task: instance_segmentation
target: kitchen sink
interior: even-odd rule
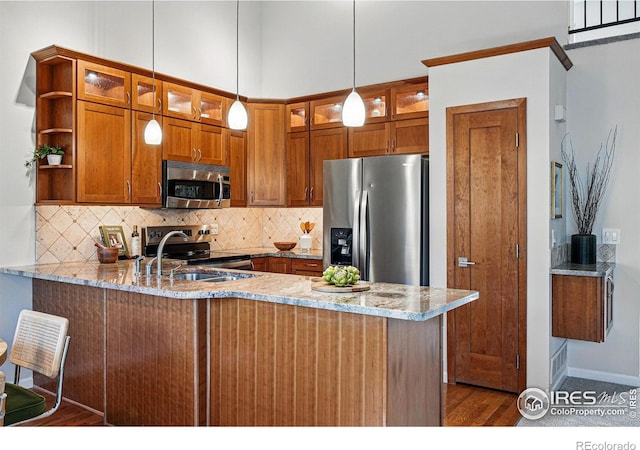
[[[218,271],[189,271],[191,272],[175,273],[172,278],[177,279],[193,281],[214,282],[222,282],[240,280],[254,277],[259,275],[251,274],[222,272]]]

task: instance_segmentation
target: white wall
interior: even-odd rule
[[[568,74],[565,68],[559,63],[554,55],[550,54],[551,61],[550,66],[549,93],[549,100],[548,104],[549,108],[550,125],[549,134],[549,153],[550,161],[562,163],[561,154],[561,144],[566,135],[567,129],[567,125],[566,121],[555,121],[555,106],[560,105],[566,108],[567,104],[567,80]],[[569,212],[566,199],[564,201],[562,218],[556,219],[549,219],[549,224],[548,247],[552,248],[551,232],[553,231],[555,235],[555,246],[558,247],[567,243],[566,223]],[[550,336],[550,345],[549,352],[552,357],[566,340]],[[563,185],[567,185],[566,169],[564,169]],[[551,278],[549,275],[549,298],[551,298]],[[551,318],[551,301],[549,304],[549,318]],[[551,169],[549,166],[549,183],[551,175]],[[563,194],[567,192],[566,188],[563,188]],[[548,213],[551,213],[549,205]]]
[[[431,275],[432,283],[437,286],[447,286],[446,264],[447,258],[446,185],[446,107],[526,97],[527,103],[527,301],[527,385],[545,389],[549,387],[550,298],[549,287],[550,251],[547,245],[549,230],[550,159],[549,155],[550,127],[549,100],[550,68],[555,64],[548,48],[430,68],[430,215]]]
[[[0,1],[0,25],[4,38],[0,40],[2,67],[0,71],[0,135],[2,139],[0,173],[0,266],[32,264],[35,259],[35,213],[33,205],[35,199],[33,178],[23,165],[34,147],[35,65],[30,57],[31,52],[54,44],[74,50],[151,69],[151,2],[46,1],[42,2]],[[199,2],[157,1],[156,6],[156,71],[235,92],[235,2]],[[240,89],[242,94],[255,95],[260,94],[261,48],[261,4],[254,2],[241,2],[241,44]],[[27,280],[0,274],[0,337],[11,344],[19,310],[31,307],[31,283]],[[11,373],[6,362],[4,372]]]
[[[617,148],[611,180],[593,230],[600,242],[603,227],[622,229],[622,240],[616,251],[614,306],[614,323],[605,343],[600,344],[569,340],[568,355],[569,373],[585,377],[638,385],[640,381],[640,237],[638,232],[640,220],[640,105],[640,60],[636,57],[640,52],[640,38],[603,45],[570,50],[568,54],[574,64],[568,76],[568,130],[576,152],[578,166],[584,174],[587,162],[592,162],[601,143],[605,142],[610,129],[618,125]],[[572,215],[567,222],[568,234],[577,232]]]
[[[420,60],[552,36],[562,44],[567,43],[567,31],[569,4],[563,1],[358,1],[356,3],[356,85],[365,85],[425,75],[426,71]],[[283,98],[347,88],[352,85],[352,6],[350,1],[322,1],[316,2],[280,1],[263,3],[263,97]]]

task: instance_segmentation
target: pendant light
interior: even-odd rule
[[[348,96],[343,105],[342,117],[343,125],[349,127],[358,127],[364,125],[365,119],[365,106],[362,99],[355,89],[356,84],[355,71],[356,64],[355,39],[355,0],[353,0],[353,86],[352,91]]]
[[[152,0],[152,81],[152,85],[154,101],[152,112],[152,120],[145,126],[144,137],[145,143],[149,145],[160,145],[162,141],[162,130],[158,122],[155,118],[155,96],[156,92],[155,79],[155,2]]]
[[[244,106],[239,99],[239,0],[236,0],[236,99],[231,106],[229,110],[227,119],[229,128],[235,130],[244,130],[247,128],[248,120],[247,112]]]

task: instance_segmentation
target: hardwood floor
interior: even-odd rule
[[[501,391],[462,384],[444,384],[444,390],[446,401],[445,426],[513,426],[517,423],[521,416],[517,408],[517,395]]]
[[[443,388],[446,398],[446,405],[445,426],[514,426],[521,417],[516,406],[517,395],[500,391],[461,384],[445,384]],[[67,401],[63,401],[58,411],[50,417],[22,426],[103,426],[103,417]],[[48,405],[53,402],[53,396],[43,391],[37,390],[47,398]]]

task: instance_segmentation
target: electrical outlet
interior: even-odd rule
[[[220,232],[219,231],[218,224],[217,223],[213,223],[212,225],[211,223],[211,234],[216,235]]]
[[[621,240],[621,230],[619,229],[607,228],[603,228],[602,235],[602,244],[620,244]]]

